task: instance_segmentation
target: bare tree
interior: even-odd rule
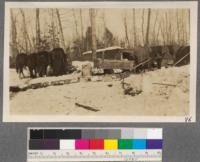
[[[83,29],[83,22],[82,9],[79,10],[80,16],[80,22],[81,36],[81,49],[83,49],[83,42],[84,44],[83,40],[84,42]]]
[[[149,43],[149,37],[150,25],[151,11],[150,7],[148,10],[147,24],[146,35],[146,39],[145,43],[148,47]]]
[[[180,32],[179,19],[179,9],[176,10],[176,14],[177,28],[177,40],[179,44],[180,42]]]
[[[108,46],[106,40],[105,42],[105,38],[104,37],[105,37],[106,27],[105,12],[104,10],[101,16],[102,21],[103,25],[103,34],[104,32],[103,37],[103,39],[102,40],[105,48],[106,47]]]
[[[188,42],[186,43],[189,43],[190,35],[190,9],[188,9],[187,13],[188,11],[188,30],[187,37],[188,35],[187,40]]]
[[[61,35],[61,41],[64,48],[65,49],[66,49],[64,37],[62,25],[59,11],[60,10],[56,9],[57,19],[58,19],[59,27]]]
[[[181,29],[182,35],[182,41],[183,45],[187,44],[187,38],[186,25],[186,18],[185,20],[186,14],[185,9],[181,9],[181,21],[182,19],[181,27],[182,31]]]
[[[52,32],[51,30],[52,40],[52,45],[54,49],[56,45],[55,38],[55,29],[54,16],[54,9],[50,9],[51,15],[51,28]]]
[[[136,27],[136,22],[135,9],[132,10],[133,14],[133,31],[134,45],[132,46],[136,47],[137,45],[137,40],[138,42],[137,37],[136,32],[137,34]]]
[[[96,13],[95,15],[95,9],[91,8],[89,10],[91,24],[91,28],[92,34],[91,33],[92,37],[92,55],[94,60],[96,57],[96,50],[97,46],[96,41],[96,28],[95,17]]]
[[[129,47],[130,47],[130,43],[128,35],[128,30],[127,21],[127,17],[126,12],[123,19],[124,24],[125,34],[125,39],[128,46]]]
[[[158,9],[155,14],[155,19],[152,32],[152,36],[153,36],[152,40],[152,44],[154,44],[155,45],[157,41],[158,37],[159,29],[159,27],[156,34],[156,27],[158,19]]]
[[[142,12],[142,23],[141,21],[142,25],[141,23],[142,32],[142,36],[143,44],[145,44],[144,30],[144,23],[145,13],[145,9],[143,9]]]
[[[72,9],[73,17],[75,28],[77,38],[78,36],[79,38],[78,27],[78,23],[75,12],[75,9]]]
[[[11,39],[12,43],[11,41],[11,47],[12,57],[15,58],[18,52],[17,47],[17,35],[16,20],[16,16],[15,18],[12,10],[12,8],[10,12],[11,12]]]
[[[36,48],[38,52],[40,49],[41,38],[40,37],[40,10],[38,7],[36,10]]]
[[[27,54],[29,50],[30,52],[32,49],[32,44],[28,33],[27,28],[26,20],[24,12],[21,8],[20,11],[22,16],[23,22],[23,34],[25,45],[25,51]],[[31,49],[28,48],[29,46],[30,48]]]

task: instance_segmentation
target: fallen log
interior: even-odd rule
[[[175,86],[173,87],[177,86],[177,85],[165,83],[151,83],[154,84],[160,85],[171,86]]]
[[[96,112],[101,110],[99,110],[89,106],[84,105],[77,103],[75,103],[76,106],[81,107],[88,110]]]
[[[78,83],[79,81],[78,77],[77,79],[70,79],[55,81],[47,82],[49,81],[45,82],[32,83],[30,84],[31,83],[21,86],[10,86],[9,89],[10,92],[14,92],[25,91],[29,89],[35,89],[44,88],[50,86],[57,86],[67,84]]]

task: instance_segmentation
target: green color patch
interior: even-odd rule
[[[119,139],[118,142],[118,149],[132,149],[132,140],[128,139]]]

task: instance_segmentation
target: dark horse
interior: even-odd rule
[[[27,55],[24,53],[19,53],[16,57],[16,71],[19,75],[19,78],[25,77],[24,72],[23,74],[23,70],[27,65]]]

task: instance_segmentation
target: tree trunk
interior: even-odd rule
[[[180,45],[180,32],[179,19],[179,12],[178,14],[179,10],[178,8],[176,11],[177,27],[177,40]]]
[[[64,50],[66,50],[65,42],[64,37],[62,25],[59,11],[60,10],[56,9],[57,18],[59,23],[59,26],[61,34],[61,39]]]
[[[134,41],[134,45],[132,46],[136,47],[137,45],[137,38],[136,31],[137,33],[136,28],[136,20],[135,13],[135,9],[133,9],[133,31]]]
[[[155,23],[154,21],[152,36],[153,34],[153,43],[152,41],[153,45],[156,45],[156,42],[159,41],[155,39],[157,39],[156,29],[155,31],[158,17],[158,11],[156,12]],[[159,28],[158,31],[159,33]]]
[[[54,49],[56,47],[55,38],[55,30],[54,17],[54,9],[51,9],[51,15],[52,19],[51,23],[52,35],[52,45]]]
[[[190,41],[190,9],[188,9],[188,32],[187,37],[188,35],[187,39],[187,43],[191,42]]]
[[[84,42],[83,29],[83,22],[82,13],[82,9],[80,9],[80,20],[81,34],[81,55],[83,51],[83,50],[84,46],[83,48]]]
[[[11,10],[11,39],[12,41],[11,46],[11,50],[12,54],[11,52],[13,58],[15,59],[17,54],[18,54],[17,43],[17,32],[16,23],[16,19],[13,14],[12,9]]]
[[[125,39],[127,43],[129,49],[130,45],[129,38],[128,36],[128,32],[127,21],[126,14],[124,17],[124,23],[125,35]]]
[[[36,47],[37,53],[40,49],[40,44],[41,40],[40,35],[40,17],[39,19],[40,11],[38,7],[36,10]]]
[[[150,24],[151,10],[149,7],[148,12],[147,25],[146,35],[146,39],[145,43],[148,47],[149,45],[149,38]]]
[[[78,56],[82,55],[81,54],[81,47],[79,46],[81,46],[79,34],[78,29],[78,23],[76,18],[75,11],[76,10],[72,9],[74,22],[75,27],[76,35],[75,39],[77,40],[78,38]]]
[[[142,31],[142,36],[143,46],[145,44],[144,33],[144,20],[145,14],[144,16],[145,9],[143,9],[142,12],[142,23],[141,21],[142,25],[141,23]]]
[[[96,40],[96,30],[95,15],[95,9],[90,8],[89,11],[90,15],[91,27],[92,35],[91,33],[92,37],[92,52],[93,60],[96,59],[96,47],[97,49]]]
[[[26,22],[24,13],[22,9],[20,9],[21,15],[22,15],[23,29],[23,36],[25,47],[25,51],[23,52],[28,53],[28,43],[26,37],[27,39],[26,30]]]

